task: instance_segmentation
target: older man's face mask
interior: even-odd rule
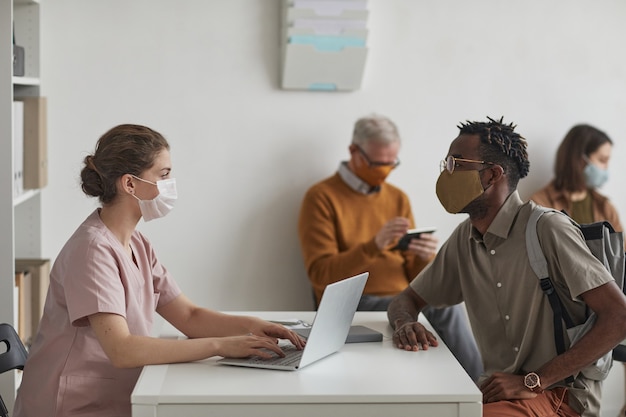
[[[364,181],[371,186],[374,187],[381,185],[385,180],[392,170],[393,170],[394,166],[375,166],[371,167],[369,166],[363,165],[356,168],[355,174]]]
[[[391,172],[391,171],[399,165],[399,160],[396,159],[394,162],[384,163],[371,161],[370,159],[363,149],[359,145],[358,150],[367,164],[360,164],[355,167],[355,174],[364,181],[371,186],[374,187],[380,186]]]

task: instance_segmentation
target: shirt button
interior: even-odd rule
[[[495,285],[499,288],[502,287],[502,283],[499,282]]]
[[[495,255],[496,251],[492,249],[491,252],[490,250],[491,255]]]
[[[509,315],[505,315],[505,320],[510,320],[510,316]]]
[[[519,347],[515,347],[512,349],[516,352],[520,351],[519,350]]]

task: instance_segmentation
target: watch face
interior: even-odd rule
[[[530,373],[525,376],[524,383],[529,389],[533,389],[539,386],[539,378],[537,374],[535,373]]]

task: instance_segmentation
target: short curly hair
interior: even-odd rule
[[[503,123],[503,116],[498,121],[487,116],[488,122],[468,121],[459,125],[460,134],[477,134],[480,138],[481,144],[480,148],[481,158],[486,161],[492,162],[502,167],[508,179],[508,185],[511,190],[515,189],[520,179],[528,175],[530,165],[527,152],[527,141],[518,133],[513,130],[517,127],[511,123],[507,124]]]

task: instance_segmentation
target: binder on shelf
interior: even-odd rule
[[[33,334],[32,325],[32,314],[30,298],[32,291],[32,280],[28,271],[20,271],[16,270],[15,277],[15,285],[17,289],[17,332],[20,338],[25,345],[29,345]]]
[[[48,181],[47,131],[47,101],[45,97],[16,97],[15,99],[23,103],[24,109],[24,138],[23,147],[24,151],[23,162],[23,168],[24,172],[23,181],[23,189],[37,189],[45,187]]]
[[[24,105],[21,101],[13,101],[13,128],[12,137],[13,159],[13,198],[17,197],[23,193],[24,189],[24,182],[23,180],[24,170]]]
[[[30,335],[33,336],[37,331],[43,312],[47,292],[49,284],[50,262],[48,259],[15,259],[16,278],[18,272],[26,275],[29,282],[25,289],[29,292],[23,294],[24,303],[18,304],[26,309],[23,314],[29,322],[24,324],[26,333],[30,329]],[[23,296],[19,296],[20,303]],[[19,312],[18,314],[18,324],[19,322]]]

